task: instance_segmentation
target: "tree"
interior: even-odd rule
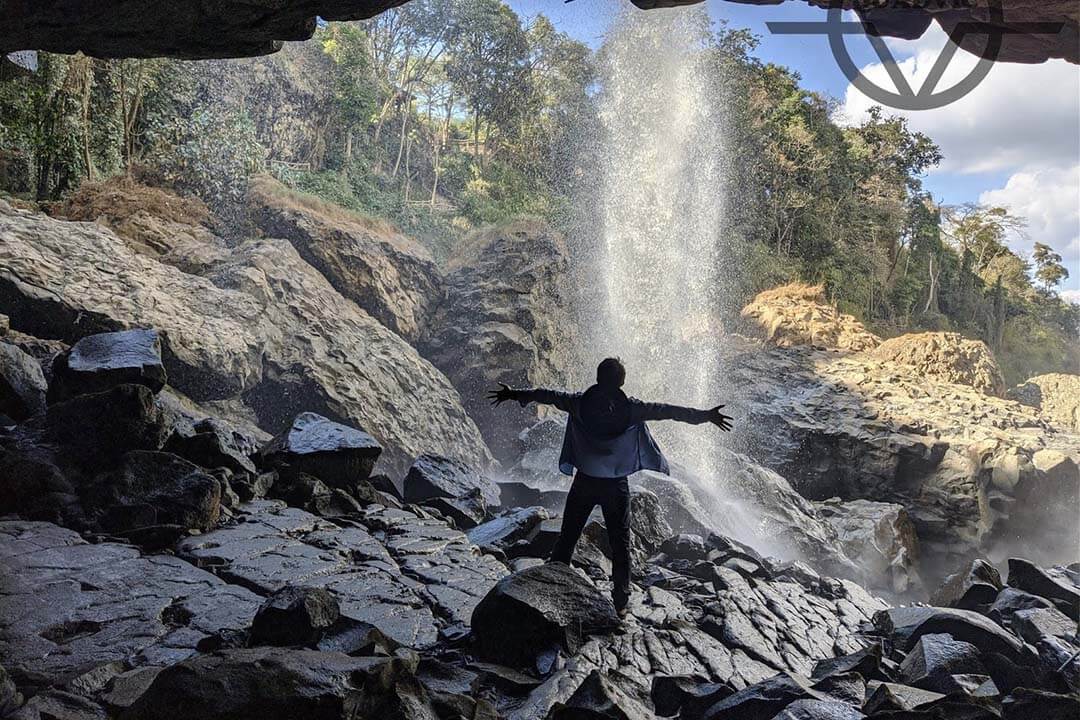
[[[528,67],[528,40],[515,13],[499,0],[468,0],[460,24],[449,41],[452,49],[451,58],[447,66],[448,77],[459,87],[472,114],[472,125],[474,162],[480,164],[480,147],[481,125],[486,129],[487,152],[492,153],[492,131],[501,123],[507,124],[520,108]]]
[[[327,26],[322,32],[322,49],[335,63],[336,71],[333,81],[334,94],[344,136],[343,158],[347,164],[352,158],[354,135],[357,129],[368,125],[375,111],[377,98],[367,37],[359,25],[347,23],[335,23]]]
[[[1035,277],[1043,283],[1045,290],[1049,293],[1063,281],[1069,277],[1068,269],[1062,264],[1062,257],[1048,246],[1039,242],[1035,242],[1032,257],[1036,266]]]

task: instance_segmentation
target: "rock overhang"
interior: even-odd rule
[[[66,53],[80,52],[103,58],[166,56],[193,59],[253,56],[277,52],[284,41],[309,39],[317,27],[317,17],[329,20],[356,20],[370,18],[408,0],[307,0],[285,3],[274,0],[174,0],[163,13],[162,3],[151,0],[103,0],[93,3],[72,3],[49,0],[32,3],[4,0],[0,5],[0,53],[32,49]],[[951,34],[963,23],[981,23],[1003,34],[998,61],[1038,63],[1057,57],[1080,63],[1080,4],[1064,0],[1035,3],[1024,0],[843,0],[839,5],[857,12],[871,34],[910,39],[922,36],[934,21]],[[635,6],[646,10],[695,4],[702,0],[631,0]],[[959,43],[963,49],[979,55],[988,45],[985,34],[968,33]],[[836,4],[836,0],[806,0],[810,5],[824,9]],[[785,0],[729,0],[752,4],[779,4]],[[1053,33],[1029,24],[1046,23],[1058,29]]]

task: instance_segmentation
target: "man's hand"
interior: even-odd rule
[[[729,431],[733,428],[731,422],[733,418],[729,416],[725,415],[720,412],[724,405],[720,405],[709,410],[709,421],[718,427],[721,431]]]
[[[499,388],[488,391],[487,399],[491,400],[492,406],[497,406],[505,401],[516,399],[517,392],[504,384],[499,383]]]

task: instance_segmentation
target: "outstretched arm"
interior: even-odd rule
[[[576,394],[542,388],[513,389],[499,382],[499,388],[489,391],[487,397],[495,407],[505,401],[515,400],[523,407],[531,402],[551,405],[566,412],[571,412],[573,400],[577,398]]]
[[[633,405],[633,417],[635,422],[654,420],[674,420],[690,424],[699,424],[710,422],[714,424],[723,431],[730,431],[732,427],[730,416],[725,415],[720,412],[724,405],[720,405],[708,410],[704,410],[662,403],[650,403],[635,401]]]

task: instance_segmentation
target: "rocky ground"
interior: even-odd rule
[[[777,348],[733,336],[727,359],[746,421],[718,460],[721,478],[639,473],[633,482],[635,590],[627,619],[619,620],[607,596],[610,559],[601,521],[589,523],[573,568],[542,562],[556,537],[566,482],[551,472],[562,428],[558,418],[515,417],[520,435],[492,434],[493,421],[463,400],[517,357],[530,381],[559,372],[567,339],[553,330],[563,306],[549,266],[565,261],[565,244],[541,227],[523,225],[485,234],[449,269],[438,269],[407,243],[359,221],[335,225],[329,212],[262,189],[252,196],[253,221],[265,236],[227,242],[189,219],[136,218],[117,200],[102,224],[61,220],[0,205],[0,413],[0,717],[35,718],[475,718],[1052,718],[1080,713],[1080,568],[1075,547],[1080,440],[1058,421],[1065,382],[1037,379],[1037,407],[985,394],[956,373],[989,362],[943,337],[931,373],[900,356],[881,357],[853,319],[773,293],[769,312],[789,340]],[[487,338],[482,348],[461,347],[461,375],[450,366],[457,337]],[[824,338],[860,338],[857,350],[814,346]],[[799,328],[798,316],[834,329]]]

